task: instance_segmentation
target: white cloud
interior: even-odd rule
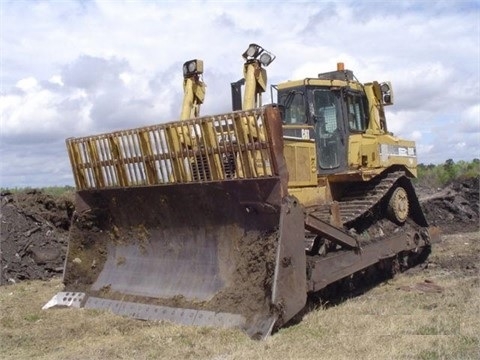
[[[63,86],[64,84],[60,75],[53,75],[48,81],[53,84],[54,84],[58,85]]]
[[[462,112],[461,117],[461,123],[460,130],[463,132],[469,132],[480,133],[480,103],[478,103],[469,107]]]
[[[23,79],[19,80],[16,84],[16,87],[25,92],[28,92],[33,90],[37,87],[38,83],[36,79],[32,77],[30,77]]]
[[[449,158],[464,159],[479,157],[480,41],[478,37],[479,2],[406,1],[387,4],[351,1],[334,3],[322,2],[159,2],[144,1],[128,2],[105,1],[19,2],[2,2],[1,42],[3,67],[0,106],[1,113],[0,146],[2,157],[0,186],[52,184],[52,175],[45,174],[45,168],[58,179],[71,182],[68,166],[55,167],[66,159],[63,138],[144,125],[175,119],[179,115],[182,93],[181,64],[196,57],[204,60],[207,94],[202,114],[224,112],[230,109],[230,83],[242,77],[242,53],[251,42],[257,42],[278,57],[268,68],[269,82],[274,83],[299,78],[314,77],[319,73],[334,70],[337,62],[344,62],[361,82],[392,80],[396,104],[386,110],[389,129],[399,136],[416,140],[420,159],[424,162],[442,162]],[[34,144],[57,143],[55,153],[47,153],[45,147]],[[22,164],[28,174],[17,173],[11,163]]]
[[[127,72],[122,72],[124,73],[119,74],[120,81],[121,79],[123,83],[128,86],[132,81],[132,76],[131,74]]]
[[[416,130],[412,132],[409,138],[416,141],[420,140],[422,137],[422,133],[419,131]]]

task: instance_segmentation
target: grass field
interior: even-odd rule
[[[480,359],[480,279],[479,274],[480,232],[467,234],[443,236],[442,242],[434,246],[427,269],[414,269],[376,287],[362,295],[347,300],[337,305],[311,310],[298,324],[282,329],[264,341],[253,341],[240,331],[177,326],[172,324],[134,320],[99,311],[80,309],[53,309],[44,311],[40,308],[57,292],[62,290],[62,283],[57,279],[46,282],[32,281],[0,287],[0,359],[213,359],[217,360],[240,359]],[[473,255],[477,265],[470,265]]]

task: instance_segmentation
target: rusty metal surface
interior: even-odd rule
[[[279,177],[238,180],[234,182],[212,182],[200,184],[180,184],[173,186],[141,187],[95,191],[79,191],[77,195],[78,215],[72,230],[67,258],[64,281],[68,291],[86,293],[87,307],[108,308],[119,313],[147,319],[156,310],[155,318],[182,323],[192,320],[194,324],[201,323],[230,325],[244,329],[250,336],[262,338],[270,333],[278,318],[284,321],[294,315],[303,305],[306,293],[305,274],[305,255],[303,251],[303,210],[298,203],[293,210],[282,201]],[[272,269],[272,280],[266,280],[272,288],[266,289],[264,283],[250,285],[248,279],[238,282],[238,271],[251,271],[249,261],[262,257],[266,245],[274,252],[261,267]],[[291,257],[294,267],[275,269],[275,258]],[[164,313],[165,307],[175,309],[166,311],[167,316],[158,315],[159,309]],[[244,313],[242,306],[249,307],[253,304],[255,308]],[[272,297],[273,287],[277,296]],[[257,298],[248,298],[253,293]],[[223,316],[212,316],[221,312]]]
[[[210,221],[216,225],[208,228],[211,236],[202,231],[192,231],[190,241],[187,236],[184,243],[175,233],[162,232],[162,239],[150,229],[148,239],[131,238],[113,241],[106,232],[103,239],[107,242],[107,259],[98,277],[82,296],[86,300],[84,307],[111,311],[117,314],[148,320],[163,320],[186,325],[229,327],[240,328],[253,338],[262,339],[269,335],[275,326],[282,325],[302,309],[306,301],[306,259],[303,247],[303,207],[293,198],[288,197],[282,201],[280,210],[276,211],[271,207],[256,207],[233,217],[244,224],[241,233],[234,233],[220,225],[215,215]],[[252,233],[254,228],[260,234],[277,228],[279,232],[275,254],[265,266],[275,268],[270,289],[264,294],[272,299],[255,299],[259,301],[266,300],[268,306],[253,314],[242,313],[242,303],[226,312],[221,303],[214,309],[191,308],[187,305],[198,304],[199,300],[207,301],[228,287],[239,288],[237,298],[251,306],[248,299],[248,291],[259,291],[234,282],[235,258],[232,254],[232,246],[239,246],[238,237],[243,237],[245,231]],[[161,305],[162,298],[180,300],[177,305]],[[161,246],[168,237],[169,234],[174,242],[167,242],[178,251]],[[235,204],[241,207],[248,203],[258,205],[258,203],[235,200]],[[81,278],[69,278],[73,283],[69,287],[77,285]],[[104,199],[98,203],[104,205],[109,201]],[[116,201],[121,199],[116,191],[111,192],[117,195]],[[93,206],[92,198],[85,201]],[[76,270],[71,263],[70,271]],[[82,257],[81,253],[75,252],[76,256]],[[263,237],[259,235],[258,240],[262,241]],[[227,204],[221,210],[226,211]],[[133,217],[128,225],[132,225]],[[266,211],[263,215],[261,209]]]
[[[402,251],[415,251],[420,252],[429,246],[428,239],[418,233],[400,232],[392,234],[388,237],[368,244],[362,248],[360,252],[357,252],[345,250],[331,253],[324,257],[318,256],[308,258],[308,290],[314,292],[323,289],[328,285],[368,267],[384,259],[392,258]]]
[[[283,125],[279,109],[269,106],[265,108],[265,124],[271,145],[273,166],[275,174],[279,176],[281,184],[281,196],[282,198],[288,195],[288,184],[289,178],[286,160],[285,161],[284,152]]]
[[[424,227],[428,226],[426,219],[421,208],[414,188],[410,180],[406,175],[404,171],[397,171],[393,172],[386,172],[379,176],[368,182],[359,182],[350,187],[339,202],[341,218],[344,224],[348,225],[354,222],[368,212],[374,212],[371,209],[386,197],[397,186],[401,186],[408,192],[408,198],[411,207],[410,216],[418,225]]]
[[[188,184],[164,187],[143,187],[119,190],[113,189],[95,192],[85,191],[77,194],[85,213],[95,221],[96,233],[104,243],[107,256],[102,270],[92,285],[92,290],[99,290],[107,286],[113,291],[144,296],[166,296],[181,295],[189,298],[208,299],[228,282],[228,265],[219,263],[221,250],[227,262],[231,244],[246,232],[264,232],[278,227],[280,204],[269,200],[278,201],[278,179],[272,179],[238,181],[235,185],[227,182],[198,185]],[[75,284],[75,262],[68,257],[66,278]],[[81,230],[77,239],[71,237],[71,246],[75,246],[75,239],[82,244],[90,232]]]
[[[271,107],[198,118],[79,138],[70,138],[66,140],[67,147],[77,190],[131,187],[136,186],[150,186],[197,182],[268,177],[278,174],[273,153],[281,151],[282,136],[273,139],[266,129],[271,129],[276,135],[281,122],[277,110]],[[267,126],[265,110],[273,120],[272,126]],[[276,150],[269,149],[272,143]]]
[[[357,239],[344,231],[341,225],[359,219],[384,197],[394,183],[401,180],[402,174],[394,173],[352,190],[342,202],[323,207],[329,212],[331,225],[320,216],[324,210],[321,206],[305,214],[302,206],[288,194],[288,173],[283,152],[282,124],[278,109],[270,106],[246,112],[239,112],[77,139],[66,140],[78,189],[76,207],[79,216],[71,236],[64,277],[67,291],[85,293],[86,307],[111,310],[117,313],[145,319],[165,320],[185,324],[241,327],[253,338],[262,338],[270,334],[274,326],[282,325],[300,311],[305,304],[307,291],[317,291],[332,283],[402,251],[420,249],[428,245],[428,238],[418,233],[399,232],[382,239],[374,239],[360,250]],[[344,249],[321,256],[305,256],[305,229],[340,245]],[[249,261],[262,258],[261,269],[271,271],[263,282],[250,284],[253,265]],[[421,213],[413,220],[424,225]],[[418,213],[415,203],[413,214]]]
[[[340,228],[338,228],[314,216],[314,214],[310,213],[305,216],[305,229],[322,236],[326,238],[335,243],[350,249],[354,249],[359,247],[358,243],[355,237],[348,234]]]
[[[306,302],[307,293],[306,274],[306,256],[304,246],[305,239],[303,221],[304,217],[303,208],[294,197],[285,197],[282,206],[280,220],[280,236],[278,248],[276,256],[274,281],[272,287],[272,301],[274,305],[281,306],[282,311],[277,325],[281,325],[290,319],[302,309]]]
[[[283,200],[288,194],[288,174],[283,153],[282,124],[277,108],[268,107],[245,112],[239,112],[88,137],[66,140],[77,186],[76,203],[77,218],[72,227],[64,276],[67,291],[84,292],[87,307],[106,308],[118,313],[147,319],[152,317],[181,323],[220,324],[242,327],[251,337],[261,338],[269,334],[278,320],[286,321],[304,305],[306,293],[305,256],[303,249],[303,211],[299,203],[293,208]],[[275,258],[291,258],[295,266],[276,267]]]
[[[321,206],[307,210],[305,224],[307,229],[343,247],[325,255],[307,256],[308,270],[308,290],[314,292],[322,289],[328,285],[377,263],[383,259],[394,258],[398,253],[407,252],[417,253],[429,250],[430,244],[438,239],[438,230],[428,227],[411,182],[401,170],[390,173],[386,173],[369,182],[357,183],[352,183],[338,203],[339,211],[345,228],[351,228],[357,237],[351,236],[341,229],[328,224],[328,219],[332,220],[335,202],[330,206]],[[402,227],[385,218],[384,210],[390,194],[396,186],[401,186],[407,191],[411,207],[409,217]]]

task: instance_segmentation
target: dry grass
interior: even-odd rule
[[[464,259],[473,253],[480,254],[480,233],[446,236],[443,243],[436,246],[430,259],[435,266],[401,275],[359,296],[327,309],[318,309],[307,314],[299,324],[283,329],[265,341],[253,341],[240,331],[205,328],[182,327],[165,323],[146,322],[124,318],[103,312],[81,309],[59,309],[42,311],[41,306],[63,287],[59,280],[25,282],[12,286],[0,287],[0,358],[5,359],[173,359],[362,359],[480,359],[480,284],[478,268],[464,272],[461,266],[444,267],[453,259]],[[442,287],[442,292],[422,292],[414,289],[416,283],[423,283],[425,278]]]

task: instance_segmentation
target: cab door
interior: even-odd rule
[[[325,174],[336,173],[345,169],[347,165],[347,149],[346,132],[343,119],[342,96],[340,91],[335,91],[325,88],[317,88],[311,92],[313,108],[313,123],[317,148],[317,162],[319,174]]]

